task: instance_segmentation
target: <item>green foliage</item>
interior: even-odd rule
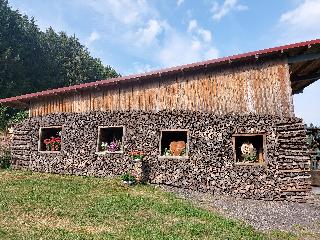
[[[10,125],[21,122],[28,117],[28,112],[26,111],[19,111],[16,113],[9,119],[8,124]]]
[[[8,116],[6,115],[7,107],[4,106],[0,104],[0,132],[4,130],[7,124],[8,118],[7,120]]]
[[[255,162],[257,160],[257,156],[256,151],[254,151],[249,154],[244,154],[242,155],[245,162]]]
[[[305,128],[308,129],[315,129],[320,128],[312,123],[308,126],[309,125],[305,124]]]
[[[11,97],[32,92],[36,92],[48,89],[66,86],[119,76],[114,69],[109,66],[104,66],[99,59],[91,57],[87,48],[81,44],[75,36],[69,36],[63,32],[56,33],[51,27],[44,32],[40,31],[33,18],[30,19],[26,16],[21,14],[17,11],[12,10],[8,4],[8,0],[0,0],[0,83],[1,89],[0,94],[0,98]],[[4,117],[3,110],[0,106],[0,128],[3,128],[3,120],[5,123],[17,112],[6,108],[5,112],[9,115]],[[13,118],[19,120],[23,119],[24,114],[22,113]]]
[[[180,156],[185,156],[186,154],[186,147],[181,151]]]
[[[0,169],[9,169],[11,164],[11,156],[9,151],[5,151],[4,153],[0,154]]]
[[[28,117],[28,113],[27,111],[17,110],[10,108],[4,106],[0,104],[0,132],[5,130],[7,126],[18,123],[22,121]]]
[[[123,181],[127,181],[128,182],[129,181],[134,183],[135,181],[136,183],[136,179],[135,176],[131,175],[133,174],[127,173],[123,175],[122,174],[121,178]]]
[[[87,49],[79,41],[75,36],[68,36],[65,32],[56,33],[51,27],[45,32],[40,31],[33,18],[30,19],[26,16],[21,15],[18,11],[13,11],[6,0],[0,0],[0,20],[1,24],[0,33],[0,85],[2,88],[0,94],[0,98],[8,97],[42,90],[93,81],[105,78],[115,77],[119,75],[110,66],[104,67],[99,59],[91,57]]]
[[[167,148],[165,148],[164,151],[163,155],[166,156],[172,156],[171,150]]]
[[[311,167],[313,170],[317,170],[320,169],[320,128],[315,126],[312,124],[310,124],[310,126],[305,125],[307,132],[307,139],[309,146],[309,148],[315,151],[316,153],[316,155],[311,158]]]

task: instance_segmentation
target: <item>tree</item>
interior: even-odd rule
[[[33,18],[30,19],[26,16],[21,14],[17,11],[12,10],[8,4],[8,0],[0,0],[0,83],[1,89],[0,94],[0,98],[4,98],[54,88],[120,76],[111,66],[103,66],[100,60],[91,56],[87,48],[83,46],[75,36],[68,36],[65,32],[56,33],[51,27],[44,32],[40,31]],[[6,119],[10,118],[17,112],[7,107],[6,109],[0,112],[0,119]]]

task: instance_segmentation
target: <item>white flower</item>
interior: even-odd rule
[[[243,143],[241,147],[241,150],[242,154],[247,155],[249,155],[255,152],[255,149],[252,143]]]

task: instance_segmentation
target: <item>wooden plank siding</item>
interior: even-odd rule
[[[217,114],[236,113],[245,114],[249,113],[279,115],[280,116],[293,116],[292,90],[290,82],[289,67],[285,61],[279,61],[275,62],[267,62],[221,69],[211,70],[201,73],[182,73],[178,76],[168,77],[158,77],[154,79],[143,81],[143,80],[130,83],[124,83],[103,89],[93,89],[89,91],[57,96],[53,98],[41,100],[35,100],[30,103],[30,116],[41,116],[52,113],[61,112],[83,112],[97,110],[138,110],[157,111],[166,109],[175,110],[173,109],[205,111],[212,112]]]

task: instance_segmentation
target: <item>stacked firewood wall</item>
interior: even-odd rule
[[[24,125],[22,127],[14,130],[14,133],[12,137],[11,150],[11,155],[12,163],[10,163],[14,166],[19,166],[20,169],[28,169],[30,160],[31,146],[31,140],[30,131],[32,131],[32,126]]]
[[[307,144],[306,131],[304,127],[300,122],[292,121],[283,121],[278,123],[277,127],[278,137],[277,142],[278,148],[277,157],[279,165],[277,170],[279,175],[279,185],[282,193],[280,194],[284,197],[297,198],[298,200],[301,196],[305,196],[306,192],[311,190],[310,187],[311,183],[309,169],[310,171],[310,161],[309,150]]]
[[[211,113],[182,111],[174,110],[153,112],[149,111],[98,111],[83,113],[61,113],[27,119],[15,127],[14,147],[12,151],[14,168],[19,168],[37,171],[79,175],[108,176],[120,175],[132,169],[132,159],[129,153],[133,150],[142,150],[145,154],[143,161],[144,173],[149,182],[157,184],[163,184],[209,192],[216,194],[223,194],[246,198],[273,200],[284,200],[303,201],[307,199],[310,188],[309,177],[309,159],[307,149],[306,135],[301,119],[291,117],[285,118],[267,115],[238,115],[234,114],[220,115],[215,115]],[[266,134],[266,150],[265,164],[255,164],[251,165],[235,163],[232,136],[239,133]],[[165,129],[188,129],[188,156],[180,158],[163,157],[159,151],[160,132]],[[123,153],[115,153],[97,154],[98,126],[125,126]],[[38,152],[39,127],[62,126],[62,151],[54,153]]]

